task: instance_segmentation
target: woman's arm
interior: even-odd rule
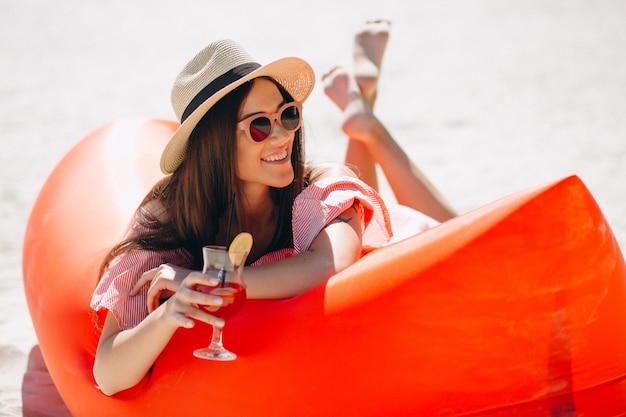
[[[223,320],[204,312],[195,306],[200,305],[221,305],[222,298],[194,291],[193,286],[197,284],[214,286],[219,284],[219,278],[195,272],[188,275],[181,283],[179,288],[169,299],[150,314],[136,327],[126,330],[121,330],[114,316],[109,312],[105,321],[96,355],[93,371],[94,377],[103,393],[110,395],[132,387],[141,381],[171,338],[178,327],[190,328],[194,326],[192,318],[213,325],[224,326]]]
[[[363,215],[361,205],[357,202],[328,224],[316,237],[308,250],[275,263],[247,268],[244,273],[248,298],[260,298],[275,299],[292,297],[305,291],[325,280],[354,263],[361,256]]]
[[[289,258],[265,265],[245,267],[244,280],[247,286],[247,297],[259,299],[266,298],[272,299],[287,298],[300,294],[349,266],[359,259],[361,253],[363,210],[361,204],[357,202],[332,221],[316,236],[308,250]],[[182,277],[189,274],[189,270],[171,265],[162,265],[143,274],[130,295],[137,293],[141,287],[150,283],[147,301],[150,312],[154,309],[163,293],[168,294],[176,291]]]

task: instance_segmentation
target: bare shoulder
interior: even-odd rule
[[[357,176],[354,171],[344,164],[334,163],[323,163],[310,166],[307,172],[308,183],[311,184],[326,178],[341,176],[347,176],[357,178]]]

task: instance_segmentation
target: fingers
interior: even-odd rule
[[[155,310],[175,293],[175,290],[171,290],[166,288],[153,288],[151,287],[148,293],[146,302],[149,314],[150,313]]]
[[[140,278],[130,292],[130,296],[133,296],[139,293],[140,289],[145,285],[153,280],[159,270],[160,266],[149,270],[143,273]]]
[[[209,273],[204,273],[195,271],[188,274],[181,284],[181,286],[192,287],[196,285],[203,285],[213,287],[217,286],[221,281],[218,275],[218,271],[209,271]]]
[[[138,294],[146,284],[150,284],[148,291],[146,304],[149,312],[153,311],[176,291],[182,280],[190,271],[168,264],[163,264],[158,267],[145,272],[140,278],[131,291],[130,295],[133,296]]]
[[[175,269],[171,265],[167,264],[163,264],[158,267],[151,269],[143,273],[131,291],[130,295],[132,296],[138,294],[142,287],[147,284],[150,283],[154,284],[159,282],[162,280],[167,280],[171,281],[175,279],[176,275]]]
[[[179,326],[187,328],[191,328],[194,324],[192,319],[198,320],[215,326],[224,327],[224,320],[208,313],[202,308],[217,308],[223,304],[223,298],[197,290],[197,286],[216,287],[220,281],[217,276],[208,275],[197,272],[193,272],[185,278],[176,292],[167,302],[169,315]]]
[[[196,325],[195,324],[194,320],[191,319],[185,315],[181,313],[173,313],[172,317],[178,326],[181,327],[188,329],[192,328]]]

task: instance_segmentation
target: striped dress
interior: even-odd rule
[[[323,179],[310,185],[295,199],[292,210],[292,225],[294,248],[286,248],[266,254],[253,263],[252,266],[275,262],[308,250],[313,241],[320,231],[339,215],[358,201],[363,208],[363,253],[431,227],[437,223],[420,213],[402,206],[391,206],[391,216],[390,210],[376,191],[361,181],[351,177],[336,177]],[[184,248],[165,251],[135,251],[124,254],[113,260],[94,291],[90,305],[102,320],[104,310],[110,311],[116,319],[121,330],[133,328],[143,320],[148,314],[146,303],[148,290],[147,284],[134,296],[129,295],[131,290],[144,272],[167,263],[190,269],[193,262],[192,256]],[[392,223],[399,226],[400,232],[396,238],[392,238]],[[151,216],[146,210],[139,210],[137,216]],[[141,233],[141,228],[136,221],[134,232]]]

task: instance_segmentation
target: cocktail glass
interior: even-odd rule
[[[195,290],[222,297],[224,303],[219,306],[198,306],[208,313],[226,320],[231,317],[241,309],[246,299],[246,290],[242,275],[245,262],[248,252],[228,251],[224,246],[204,246],[203,251],[203,273],[219,277],[221,282],[215,287],[197,285]],[[212,341],[208,347],[195,350],[193,355],[199,358],[211,360],[228,361],[236,359],[237,355],[224,348],[222,341],[223,328],[213,325]]]

